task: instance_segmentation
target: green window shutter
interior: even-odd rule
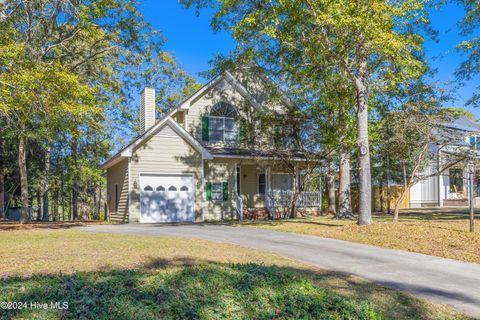
[[[202,140],[205,141],[209,141],[209,117],[204,116],[203,118],[202,116]]]
[[[228,186],[228,182],[224,182],[222,183],[223,191],[223,200],[226,201],[228,200],[229,191]]]
[[[206,199],[207,201],[211,201],[212,199],[212,183],[210,182],[206,182]]]
[[[246,141],[246,123],[244,119],[241,119],[239,125],[239,138],[241,143],[245,143]]]

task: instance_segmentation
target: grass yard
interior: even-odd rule
[[[1,246],[0,251],[0,301],[21,301],[45,303],[67,301],[69,306],[67,310],[42,309],[0,310],[0,319],[160,319],[224,319],[320,318],[325,319],[468,319],[447,307],[430,303],[395,290],[391,290],[357,278],[326,271],[318,270],[275,255],[229,244],[177,238],[92,234],[69,229],[53,230],[43,228],[30,230],[0,231]]]
[[[338,220],[326,216],[288,220],[245,222],[238,225],[319,236],[344,240],[388,248],[404,250],[480,264],[480,219],[476,224],[476,233],[470,233],[468,215],[465,209],[452,209],[438,208],[440,209],[405,210],[401,211],[399,222],[393,223],[391,215],[374,215],[374,224],[367,226],[357,226],[356,221],[346,220]]]

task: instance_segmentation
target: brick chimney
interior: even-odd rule
[[[141,94],[140,105],[140,134],[142,134],[155,124],[155,88],[145,87]]]

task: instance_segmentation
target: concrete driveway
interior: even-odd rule
[[[237,244],[271,252],[297,260],[320,268],[338,271],[350,274],[376,282],[388,287],[404,290],[432,301],[449,305],[476,318],[480,318],[480,265],[403,251],[387,249],[332,239],[243,227],[234,227],[222,225],[179,225],[132,224],[128,225],[100,225],[80,228],[88,232],[141,235],[146,236],[172,236],[203,239]]]

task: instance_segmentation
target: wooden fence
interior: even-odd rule
[[[372,208],[373,212],[381,210],[381,194],[383,197],[383,207],[385,211],[387,208],[387,187],[381,188],[377,186],[372,186]],[[404,188],[403,186],[390,186],[390,207],[393,211],[396,202]],[[352,208],[354,212],[358,212],[358,189],[352,189]],[[404,199],[400,204],[400,209],[406,209],[410,208],[410,196],[408,192]]]

